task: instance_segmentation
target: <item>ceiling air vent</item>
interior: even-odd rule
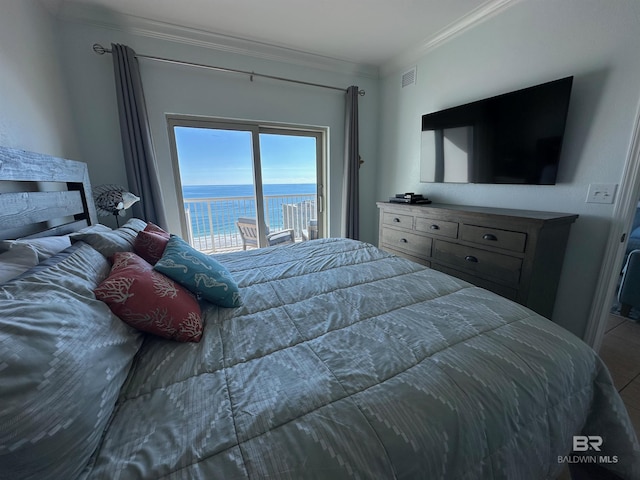
[[[414,66],[409,70],[403,73],[401,79],[402,88],[404,88],[408,86],[413,85],[416,83],[416,67]]]

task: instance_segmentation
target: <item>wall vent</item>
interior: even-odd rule
[[[417,67],[415,66],[410,69],[404,72],[401,77],[401,84],[402,88],[404,88],[408,86],[413,85],[416,83],[416,73]]]

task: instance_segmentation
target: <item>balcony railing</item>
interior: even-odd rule
[[[184,204],[189,243],[195,248],[206,253],[226,252],[237,250],[241,250],[243,244],[235,222],[240,217],[256,218],[256,203],[254,197],[241,197],[209,198],[185,199]],[[307,228],[309,221],[316,218],[316,194],[292,194],[290,195],[279,195],[265,196],[265,222],[270,232],[286,229],[293,229],[297,241],[302,240],[302,230]]]

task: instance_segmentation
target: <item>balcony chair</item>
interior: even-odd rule
[[[624,261],[623,262],[623,266],[627,264],[628,257],[632,250],[640,249],[640,206],[636,211],[630,232],[626,248]]]
[[[318,225],[317,220],[310,220],[307,226],[307,228],[302,230],[302,237],[304,241],[318,239]]]
[[[241,217],[237,219],[236,224],[243,242],[243,250],[245,250],[249,247],[258,248],[258,238],[257,223],[255,218]],[[282,245],[296,242],[295,241],[294,230],[290,229],[282,230],[270,233],[268,227],[266,227],[267,246]]]
[[[632,307],[636,308],[640,308],[640,250],[636,249],[629,253],[626,264],[624,268],[621,282],[618,294],[618,299],[621,306],[621,316],[628,317]]]

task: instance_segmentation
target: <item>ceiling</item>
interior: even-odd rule
[[[477,21],[512,0],[234,0],[39,0],[55,15],[59,16],[74,8],[94,11],[111,18],[129,16],[246,40],[358,64],[380,66],[406,51],[423,47],[438,38],[456,31],[464,25]]]

